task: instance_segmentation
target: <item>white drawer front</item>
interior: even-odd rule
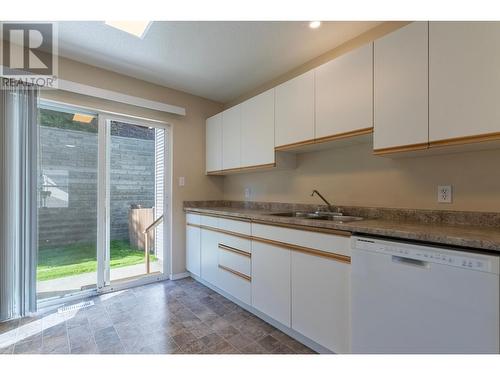
[[[219,243],[228,246],[250,253],[251,253],[251,240],[235,236],[223,234],[220,234],[220,238]]]
[[[343,255],[350,256],[350,237],[331,234],[321,233],[304,230],[293,229],[289,228],[252,223],[252,233],[254,237],[259,237],[305,247]]]
[[[251,276],[251,257],[239,254],[229,249],[223,247],[219,247],[218,256],[218,261],[220,265],[224,266],[248,276]]]
[[[200,225],[201,221],[201,217],[199,214],[187,213],[186,216],[186,222],[189,223],[193,224]]]
[[[237,233],[245,234],[246,235],[250,235],[251,233],[251,223],[249,222],[234,220],[223,218],[219,218],[219,228],[225,230]]]
[[[218,228],[219,218],[214,216],[211,216],[201,215],[201,225],[204,225],[212,227]]]
[[[247,280],[228,271],[219,267],[218,272],[218,286],[223,290],[232,296],[241,301],[249,305],[251,304],[251,281]]]

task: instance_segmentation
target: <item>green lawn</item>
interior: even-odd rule
[[[95,244],[73,244],[62,247],[54,248],[44,248],[39,250],[38,257],[37,280],[42,281],[91,272],[96,272],[97,268],[96,253],[96,249]],[[131,247],[128,241],[116,240],[112,240],[110,247],[111,257],[110,264],[111,268],[115,268],[122,267],[144,263],[144,251],[136,249]],[[151,261],[157,261],[156,257],[151,256]]]

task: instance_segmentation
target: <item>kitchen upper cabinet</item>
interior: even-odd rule
[[[371,43],[337,58],[317,68],[315,72],[315,138],[330,137],[373,127],[373,44]]]
[[[197,276],[201,276],[201,229],[198,227],[187,225],[186,228],[186,269],[190,272]]]
[[[429,72],[430,112],[429,137],[431,142],[463,137],[486,135],[500,132],[500,26],[500,22],[430,22],[429,29]]]
[[[282,146],[304,141],[312,140],[315,134],[314,129],[314,70],[311,70],[276,87],[275,96],[275,112],[276,116],[275,121],[275,146]]]
[[[313,255],[293,251],[291,255],[292,328],[307,337],[336,353],[350,353],[350,264],[343,263],[335,260]]]
[[[226,169],[239,168],[241,165],[241,105],[237,105],[222,112],[222,170]]]
[[[201,229],[201,277],[213,285],[218,286],[218,253],[219,235],[217,232],[206,229]]]
[[[275,162],[274,139],[274,119],[275,115],[274,94],[275,90],[271,89],[246,101],[241,104],[241,167],[256,166],[273,163]]]
[[[400,150],[426,148],[428,143],[428,22],[414,22],[379,39],[374,42],[374,147],[375,153],[392,152]]]
[[[211,117],[206,120],[206,173],[211,172],[220,171],[222,168],[222,112],[216,115]]]
[[[252,240],[252,306],[266,314],[277,321],[289,327],[291,322],[291,298],[290,271],[291,251],[285,248],[270,245]]]

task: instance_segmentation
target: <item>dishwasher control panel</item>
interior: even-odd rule
[[[443,249],[402,243],[365,238],[354,238],[353,248],[363,250],[372,251],[398,257],[412,259],[430,263],[442,264],[462,268],[486,272],[492,272],[492,264],[490,256]]]

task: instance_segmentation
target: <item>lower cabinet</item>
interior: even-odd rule
[[[201,276],[201,229],[198,227],[187,225],[186,228],[186,269],[193,274],[197,276]]]
[[[218,278],[218,251],[219,235],[217,232],[205,229],[201,229],[201,277],[208,282],[215,286],[219,287]]]
[[[285,248],[274,246],[256,241],[252,241],[252,306],[284,325],[290,327],[291,319],[291,295],[290,272],[291,251]]]
[[[350,273],[350,264],[342,263],[332,259],[297,252],[293,252],[291,256],[291,299],[292,303],[291,314],[292,318],[291,327],[296,331],[336,353],[350,353],[350,299],[349,295]]]
[[[286,228],[254,223],[250,229],[249,223],[210,216],[201,216],[199,220],[192,218],[186,230],[186,254],[187,268],[190,272],[236,299],[266,315],[274,320],[335,353],[350,353],[350,244],[349,235],[341,235]]]

